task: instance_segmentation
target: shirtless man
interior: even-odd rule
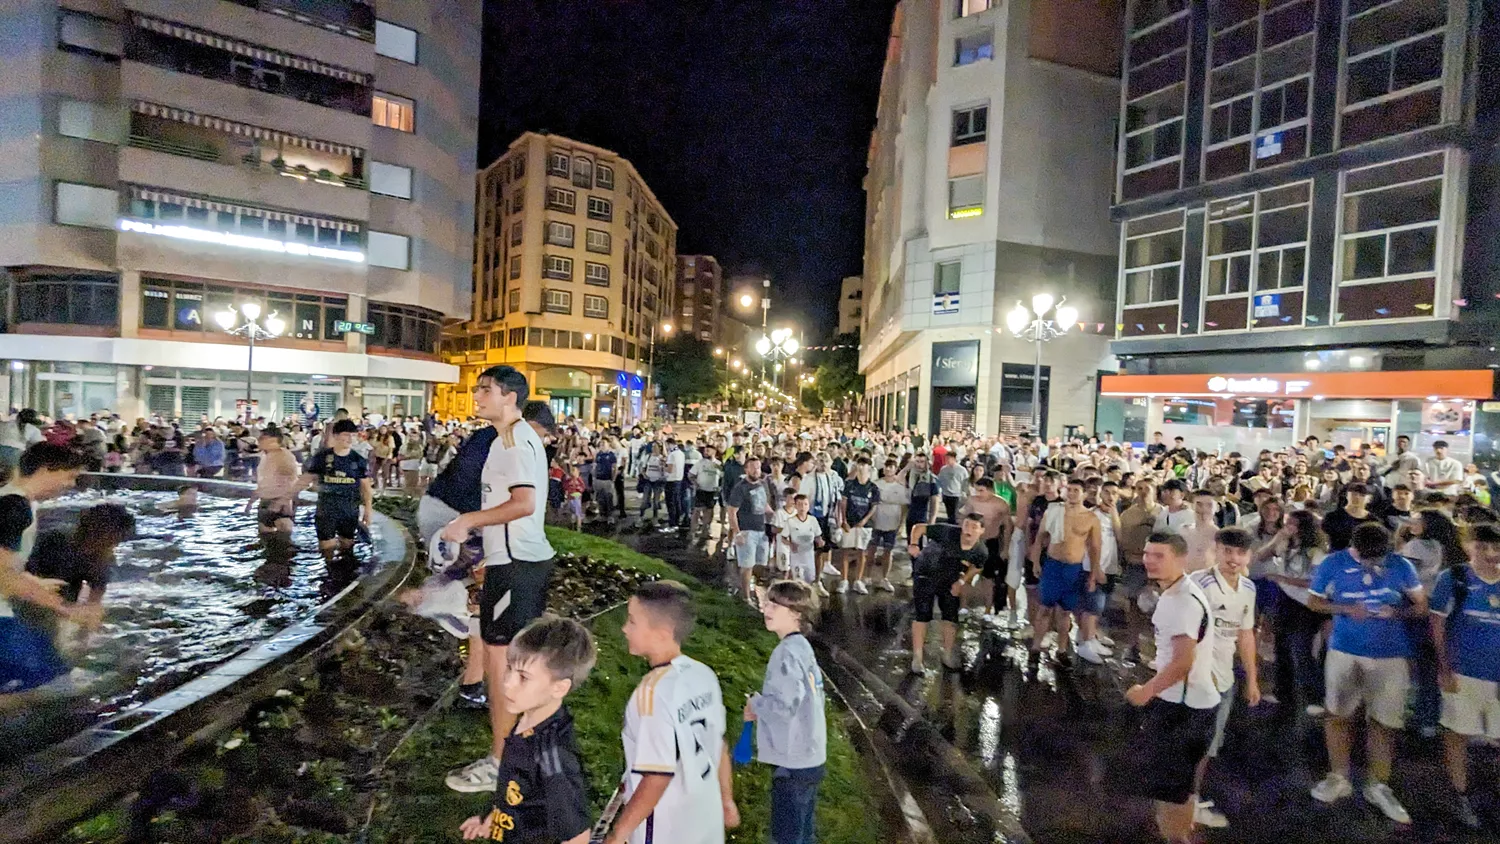
[[[274,534],[289,536],[293,529],[294,504],[300,468],[294,455],[284,447],[280,430],[270,425],[259,434],[258,441],[261,457],[256,489],[246,506],[246,514],[259,501],[257,518],[259,533],[263,536]]]
[[[1102,531],[1097,516],[1084,505],[1085,487],[1081,479],[1070,479],[1067,484],[1065,504],[1047,508],[1033,551],[1040,564],[1033,568],[1039,580],[1038,595],[1041,606],[1037,613],[1030,656],[1033,661],[1039,661],[1043,638],[1054,625],[1057,632],[1059,662],[1068,662],[1070,614],[1082,608],[1085,591],[1084,560],[1086,553],[1091,560],[1102,560]]]

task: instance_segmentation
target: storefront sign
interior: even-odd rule
[[[1487,370],[1413,371],[1183,375],[1123,375],[1101,376],[1101,394],[1127,397],[1154,396],[1227,396],[1350,399],[1427,399],[1430,395],[1446,399],[1489,399],[1495,396],[1495,372]]]
[[[1280,309],[1280,294],[1263,294],[1255,297],[1253,312],[1253,318],[1257,319],[1268,318],[1275,318],[1281,316]]]
[[[960,296],[958,293],[934,294],[932,308],[932,314],[937,315],[945,315],[958,313],[960,309]]]
[[[938,343],[932,345],[932,374],[931,385],[937,387],[977,387],[978,375],[979,340]]]
[[[334,324],[335,331],[342,333],[350,333],[355,332],[367,335],[372,335],[376,332],[374,323],[364,322],[359,323],[343,320],[336,320]]]

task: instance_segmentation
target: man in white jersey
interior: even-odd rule
[[[481,510],[457,516],[443,531],[443,539],[462,544],[474,530],[481,530],[484,554],[478,623],[485,646],[490,720],[493,733],[491,754],[449,774],[447,784],[455,790],[467,792],[494,791],[505,738],[514,728],[516,717],[505,710],[502,684],[507,668],[507,647],[512,636],[545,611],[547,585],[554,563],[554,553],[544,530],[545,508],[539,505],[548,487],[548,463],[540,435],[521,418],[529,388],[523,375],[511,366],[495,366],[480,374],[473,391],[475,414],[493,424],[498,432],[481,472]]]
[[[692,593],[680,583],[662,580],[643,585],[629,601],[623,631],[630,654],[645,658],[653,668],[638,685],[627,706],[622,737],[626,761],[626,801],[605,840],[605,844],[717,844],[725,842],[725,829],[739,826],[739,813],[733,799],[729,752],[725,739],[726,714],[718,678],[710,668],[682,654],[681,649],[695,622]]]
[[[792,499],[793,513],[783,518],[780,526],[781,534],[787,545],[787,557],[789,573],[792,578],[811,584],[826,598],[827,592],[817,577],[816,566],[816,547],[822,543],[821,525],[810,514],[810,502],[807,496],[797,493]]]

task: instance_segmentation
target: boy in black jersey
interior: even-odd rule
[[[315,526],[320,549],[330,561],[340,552],[351,550],[360,527],[368,529],[373,513],[373,485],[366,460],[351,448],[359,427],[351,419],[341,419],[331,425],[330,446],[313,453],[307,462],[297,490],[304,489],[318,481],[318,497],[315,514]]]
[[[548,615],[531,622],[511,639],[507,653],[508,670],[503,683],[503,706],[520,720],[506,741],[491,810],[488,815],[471,817],[459,827],[465,840],[483,839],[518,844],[586,844],[591,832],[589,804],[573,731],[573,720],[564,703],[565,696],[584,682],[596,662],[596,649],[589,631],[578,622]]]
[[[943,650],[943,666],[954,671],[961,667],[956,647],[958,613],[962,603],[962,587],[984,568],[989,553],[983,540],[984,526],[982,514],[970,513],[961,519],[958,526],[945,524],[919,525],[911,541],[915,547],[925,535],[927,542],[913,562],[913,604],[911,673],[925,672],[924,654],[927,628],[933,619],[934,603],[943,617],[940,628]]]

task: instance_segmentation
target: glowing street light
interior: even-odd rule
[[[1078,322],[1078,310],[1066,304],[1066,298],[1058,301],[1054,310],[1054,299],[1050,293],[1038,293],[1033,296],[1030,309],[1020,302],[1006,315],[1006,324],[1013,336],[1035,344],[1035,359],[1033,377],[1031,426],[1033,434],[1039,437],[1045,436],[1041,430],[1040,383],[1042,351],[1042,344],[1063,335]],[[1048,311],[1052,311],[1052,319],[1047,318]]]
[[[286,324],[273,310],[266,316],[263,325],[259,322],[262,311],[258,302],[250,301],[241,304],[238,311],[232,306],[216,313],[213,318],[225,332],[238,336],[244,336],[248,342],[247,366],[246,421],[253,421],[253,356],[256,341],[273,339],[285,332]]]

